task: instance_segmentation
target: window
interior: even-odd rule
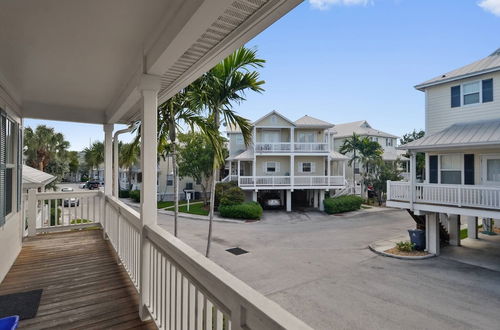
[[[460,154],[452,154],[448,155],[440,155],[440,164],[441,184],[462,184],[462,158]]]
[[[280,131],[264,131],[262,137],[264,143],[273,143],[280,142]]]
[[[186,184],[186,188],[184,189],[189,190],[193,190],[193,183],[191,182],[187,182]]]
[[[20,169],[20,154],[17,147],[19,144],[20,137],[18,124],[8,118],[5,112],[0,109],[0,227],[5,223],[6,216],[15,211],[15,206],[17,203],[17,210],[20,210],[20,186],[21,182]]]
[[[243,145],[244,143],[243,135],[241,134],[236,134],[235,140],[237,145]]]
[[[300,171],[300,172],[305,173],[314,173],[315,171],[315,163],[313,162],[304,162],[299,165]]]
[[[270,161],[264,163],[264,172],[267,173],[275,173],[279,172],[279,162]]]
[[[458,107],[462,105],[468,105],[481,103],[492,102],[493,100],[493,79],[486,79],[481,81],[481,80],[464,83],[464,84],[451,87],[451,108]]]
[[[386,146],[393,146],[393,139],[391,138],[386,138]]]
[[[314,143],[315,141],[315,136],[314,132],[300,132],[298,136],[298,142],[305,143]]]
[[[170,174],[171,175],[167,175],[167,186],[173,186],[173,184],[174,176]]]
[[[376,137],[370,137],[370,140],[373,142],[378,142],[378,138]]]
[[[477,81],[475,82],[467,83],[463,85],[463,104],[465,105],[479,103],[480,101],[480,83],[481,82]]]
[[[487,181],[492,182],[500,182],[500,158],[496,159],[487,159],[486,162],[486,173]]]

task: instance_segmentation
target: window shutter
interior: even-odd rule
[[[23,135],[23,131],[21,127],[17,122],[15,127],[17,134],[17,161],[17,211],[19,212],[21,211],[22,203],[22,159]]]
[[[482,80],[482,101],[483,103],[488,102],[492,102],[493,100],[493,79],[485,79],[487,80]]]
[[[429,183],[438,183],[438,156],[436,155],[431,155],[433,156],[429,156]]]
[[[303,173],[303,162],[299,162],[299,172],[302,173]]]
[[[474,185],[474,154],[465,154],[464,157],[464,184],[469,185]]]
[[[6,168],[5,164],[6,160],[6,115],[0,108],[0,228],[5,224],[6,202],[5,204],[6,198],[5,186],[6,172]]]
[[[460,107],[461,103],[461,89],[460,85],[456,86],[451,87],[451,107]]]
[[[316,169],[315,164],[315,162],[311,162],[311,173],[315,173]]]

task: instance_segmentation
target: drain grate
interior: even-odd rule
[[[226,250],[226,251],[231,253],[235,255],[240,255],[248,253],[249,252],[245,250],[238,247],[234,247],[236,248],[230,248]]]

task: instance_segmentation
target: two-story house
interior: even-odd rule
[[[477,227],[478,217],[482,218],[484,224],[489,224],[491,219],[500,219],[500,49],[489,56],[473,63],[417,85],[416,89],[425,93],[426,132],[425,137],[402,146],[411,153],[411,173],[409,182],[388,182],[388,206],[410,209],[417,214],[425,215],[428,252],[439,254],[439,225],[444,222],[450,234],[450,244],[460,245],[459,229],[461,223],[467,222],[469,238],[478,238]],[[418,182],[415,178],[415,152],[423,152],[426,156],[426,173],[424,182]]]
[[[227,160],[229,175],[225,180],[235,180],[242,189],[248,192],[248,198],[256,201],[270,193],[279,194],[281,200],[287,211],[291,211],[292,206],[311,206],[322,210],[325,191],[341,189],[345,187],[345,168],[348,158],[335,151],[331,142],[331,128],[335,125],[309,116],[304,116],[296,121],[292,121],[276,111],[272,111],[253,123],[252,145],[246,148],[241,132],[236,128],[230,128],[227,133],[229,140],[229,156]]]
[[[356,134],[362,137],[367,137],[371,140],[379,143],[383,149],[382,157],[384,161],[389,162],[401,161],[405,162],[409,160],[404,155],[404,151],[396,149],[398,141],[397,142],[398,137],[392,134],[381,131],[374,128],[365,120],[364,120],[347,123],[337,124],[331,129],[334,148],[338,153],[346,140],[354,134]],[[354,162],[347,168],[346,177],[350,183],[354,179],[355,182],[359,182],[360,178],[360,170],[358,162]],[[407,177],[406,172],[403,172],[403,177]],[[348,152],[347,156],[351,156]]]

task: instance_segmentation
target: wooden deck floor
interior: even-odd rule
[[[132,328],[157,329],[152,322],[141,322],[138,316],[138,295],[123,268],[117,264],[108,242],[103,240],[101,230],[89,230],[41,235],[24,241],[22,250],[15,263],[0,286],[0,295],[37,289],[44,289],[37,317],[19,322],[21,328],[42,329],[50,328],[65,329],[128,329]]]

